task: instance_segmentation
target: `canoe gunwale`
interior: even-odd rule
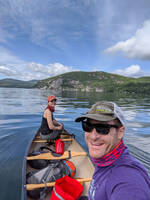
[[[27,200],[27,196],[26,183],[26,158],[28,154],[30,148],[35,137],[39,132],[39,128],[36,133],[35,133],[31,139],[30,141],[29,139],[29,142],[26,148],[25,154],[23,160],[22,175],[22,190],[23,200]]]

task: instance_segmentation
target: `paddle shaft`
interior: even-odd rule
[[[55,182],[49,182],[51,183],[41,184],[27,184],[26,186],[26,190],[32,190],[45,187],[53,187],[55,184]],[[81,183],[88,182],[89,182],[93,179],[91,178],[78,178],[80,179],[75,179]]]
[[[54,156],[49,152],[47,153],[43,153],[39,155],[33,156],[29,156],[25,159],[30,160],[35,160],[40,159],[44,160],[42,159],[47,160],[56,160],[65,159],[69,159],[71,157],[81,156],[85,156],[88,154],[85,152],[77,152],[65,151],[63,155],[58,157]]]
[[[60,138],[63,138],[63,136],[68,136],[69,138],[73,136],[71,135],[66,134],[62,134],[61,133]],[[34,138],[37,139],[41,139],[41,137],[42,136],[38,135]]]

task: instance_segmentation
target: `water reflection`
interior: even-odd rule
[[[0,121],[1,125],[10,127],[16,123],[19,123],[21,127],[26,122],[25,115],[28,115],[27,119],[27,123],[31,125],[32,124],[40,122],[43,111],[45,109],[47,102],[47,96],[52,94],[56,95],[58,99],[56,107],[55,117],[61,121],[74,123],[74,119],[80,115],[86,113],[89,108],[96,102],[102,100],[115,101],[123,109],[126,120],[128,138],[133,137],[149,137],[150,133],[150,125],[149,121],[150,111],[150,106],[149,97],[144,96],[140,96],[133,94],[127,95],[115,93],[95,93],[75,92],[71,92],[65,91],[57,93],[57,92],[46,90],[33,89],[9,88],[0,88]],[[31,120],[28,122],[29,118]]]
[[[21,183],[21,171],[24,154],[31,137],[33,137],[41,122],[42,114],[47,104],[47,96],[52,94],[56,95],[58,99],[55,114],[55,118],[63,123],[65,127],[70,133],[74,133],[78,141],[85,149],[87,152],[87,148],[84,139],[84,134],[81,128],[81,124],[73,122],[75,118],[86,113],[89,108],[97,101],[104,100],[114,101],[123,108],[126,119],[126,126],[125,142],[133,155],[143,162],[149,171],[150,161],[149,147],[150,131],[150,125],[149,121],[150,113],[150,106],[149,97],[143,96],[145,97],[134,95],[126,95],[114,93],[110,94],[94,93],[66,92],[57,93],[53,91],[35,89],[7,88],[0,88],[0,139],[1,143],[0,150],[1,154],[0,159],[0,164],[1,172],[0,170],[1,185],[0,189],[1,199],[6,200],[10,198],[13,199],[20,199]],[[5,190],[9,187],[9,193]]]

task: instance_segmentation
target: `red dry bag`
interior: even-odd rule
[[[83,191],[83,186],[76,180],[70,177],[66,176],[65,176],[61,178],[56,180],[55,185],[52,192],[52,196],[51,196],[50,200],[77,200],[81,195]]]
[[[64,143],[61,139],[57,139],[55,143],[55,153],[60,154],[62,155],[64,152]]]

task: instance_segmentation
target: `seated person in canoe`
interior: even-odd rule
[[[63,124],[62,124],[54,119],[53,112],[54,114],[55,108],[55,107],[57,99],[54,95],[48,97],[48,104],[45,110],[44,109],[44,113],[42,117],[42,121],[40,129],[40,135],[42,139],[51,140],[55,139],[60,135],[63,128]]]

